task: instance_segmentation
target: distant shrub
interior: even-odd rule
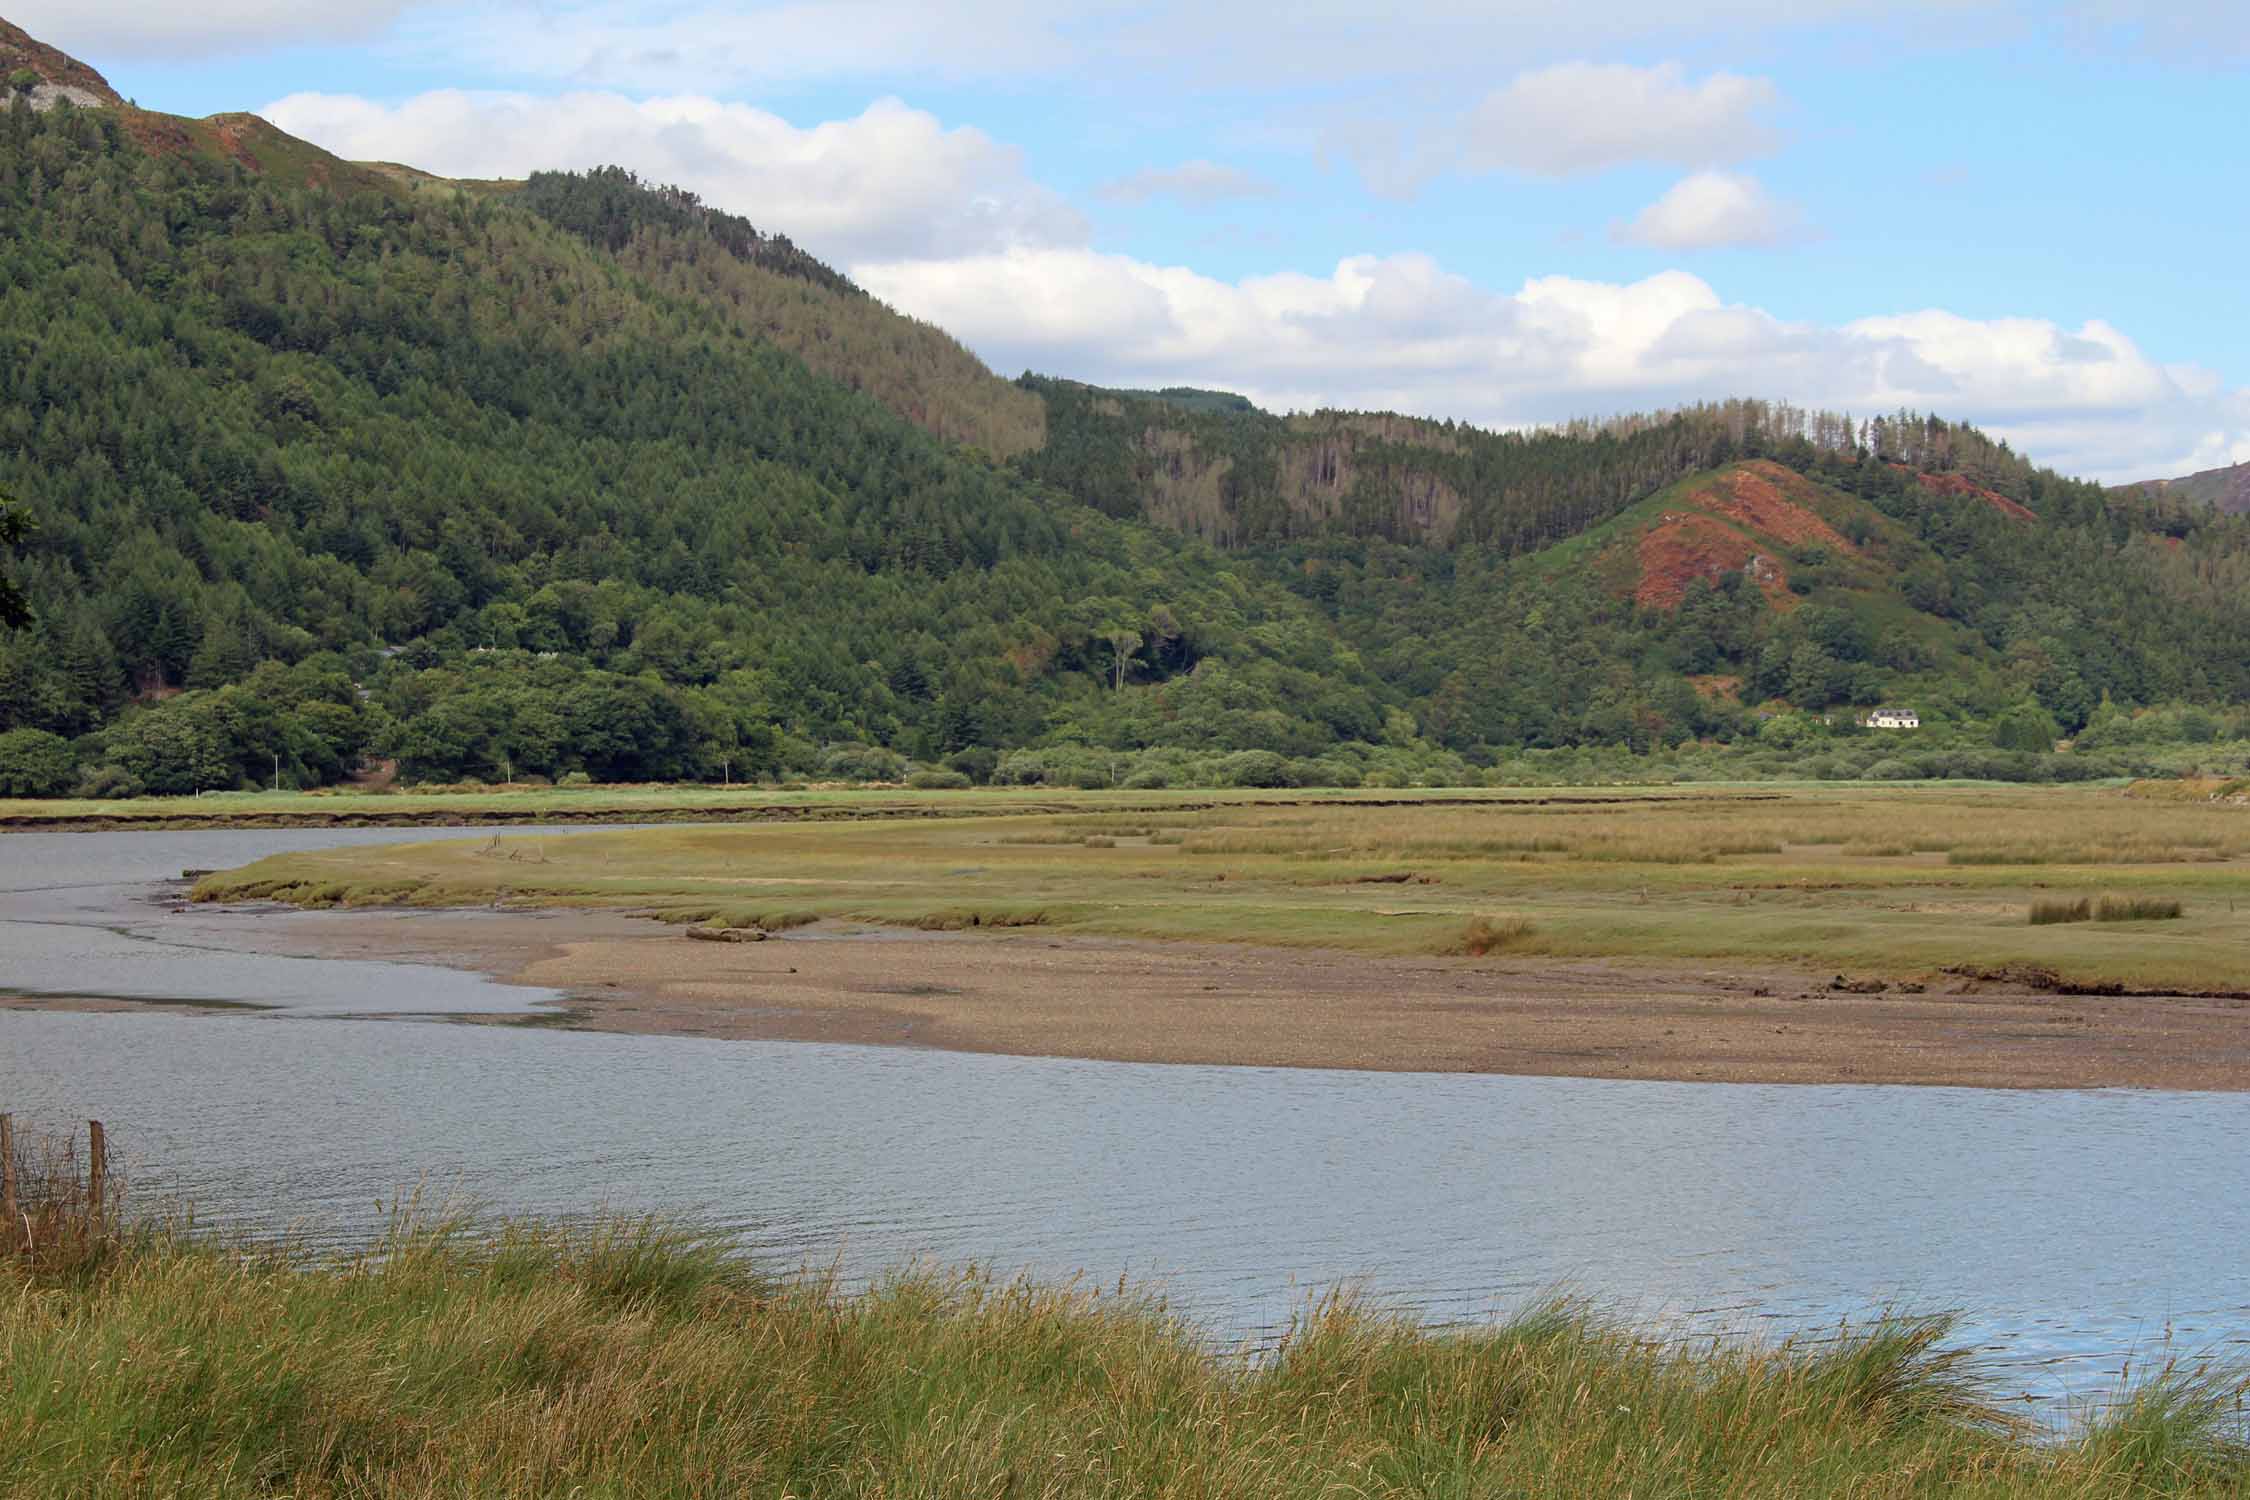
[[[891,782],[900,780],[906,773],[906,762],[898,754],[880,747],[849,744],[832,747],[823,755],[819,769],[824,776],[832,780],[870,782]]]
[[[88,770],[76,789],[77,795],[85,798],[110,800],[141,796],[145,789],[140,781],[122,768],[113,764],[105,764]]]
[[[1368,788],[1397,789],[1406,787],[1406,778],[1398,772],[1387,768],[1379,768],[1365,773],[1362,784]]]
[[[954,790],[970,788],[973,784],[971,778],[961,771],[951,770],[924,769],[913,772],[907,778],[907,786],[919,790]]]
[[[2037,901],[2030,908],[2029,923],[2035,926],[2083,923],[2093,919],[2093,903],[2086,898],[2073,901]]]
[[[573,788],[592,786],[593,778],[584,770],[573,770],[556,779],[556,786]]]
[[[1137,769],[1126,777],[1122,784],[1124,788],[1132,790],[1143,790],[1166,789],[1171,783],[1169,773],[1161,766],[1150,766]]]
[[[76,777],[75,757],[68,741],[47,731],[25,728],[0,734],[0,797],[44,797],[58,795],[70,788]]]
[[[1275,751],[1247,750],[1228,755],[1220,763],[1220,773],[1225,785],[1244,788],[1276,788],[1296,785],[1292,779],[1290,762]]]
[[[987,747],[978,746],[962,750],[946,757],[944,765],[967,776],[973,781],[980,784],[990,781],[999,760],[999,753]]]

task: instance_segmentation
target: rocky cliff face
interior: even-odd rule
[[[10,22],[0,18],[0,81],[10,94],[28,94],[33,108],[44,110],[66,100],[80,107],[114,107],[125,103],[100,73],[57,49],[35,39]]]

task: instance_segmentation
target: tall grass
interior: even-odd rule
[[[2086,897],[2073,900],[2040,900],[2031,905],[2029,923],[2035,926],[2095,922],[2105,923],[2176,920],[2184,916],[2184,904],[2177,899],[2105,895],[2097,901]]]
[[[121,1221],[122,1180],[110,1174],[97,1197],[74,1141],[46,1135],[26,1133],[13,1136],[11,1173],[16,1199],[13,1213],[0,1214],[0,1260],[22,1273],[45,1275],[77,1274],[98,1266],[113,1249],[112,1230]]]
[[[2117,922],[2180,919],[2184,913],[2183,903],[2175,899],[2140,897],[2105,896],[2095,906],[2095,920],[2099,922]]]
[[[404,1222],[371,1252],[312,1263],[159,1233],[134,1236],[97,1275],[62,1278],[10,1261],[0,1277],[0,1490],[30,1495],[1018,1497],[1795,1496],[2212,1496],[2244,1493],[2250,1466],[2229,1428],[2240,1381],[2224,1372],[2166,1373],[2067,1441],[2035,1442],[1983,1392],[1942,1318],[1898,1318],[1805,1343],[1668,1343],[1559,1302],[1484,1332],[1437,1332],[1338,1296],[1308,1306],[1275,1350],[1215,1356],[1194,1328],[1145,1295],[999,1281],[974,1272],[905,1274],[851,1295],[828,1283],[760,1279],[715,1243],[641,1222],[498,1230]]]

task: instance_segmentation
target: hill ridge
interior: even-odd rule
[[[2134,707],[2250,701],[2250,525],[2159,494],[2113,493],[2051,473],[1970,427],[1903,411],[1862,421],[1779,402],[1730,400],[1517,433],[1381,412],[1268,413],[1217,390],[1115,391],[1043,375],[1002,382],[948,335],[888,310],[774,232],[612,170],[481,185],[342,160],[246,114],[193,121],[111,105],[0,112],[0,490],[39,523],[9,570],[32,600],[36,625],[0,639],[0,787],[104,793],[335,781],[376,755],[412,779],[947,778],[1081,784],[1333,784],[1478,779],[1585,750],[1758,760],[1875,701],[1904,702],[1980,751],[1897,766],[2094,775],[2091,764],[1992,759],[1976,725],[2005,722],[2017,747],[2108,729]]]

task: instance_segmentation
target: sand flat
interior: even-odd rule
[[[687,942],[680,929],[618,912],[541,911],[291,913],[277,921],[212,910],[199,922],[263,951],[443,963],[566,992],[573,998],[539,1024],[612,1032],[886,1045],[1122,1061],[1733,1082],[1880,1083],[2022,1088],[2107,1086],[2231,1090],[2250,1087],[2250,1002],[2231,999],[2060,996],[1962,981],[1933,993],[1850,993],[1829,988],[1830,976],[1777,968],[1655,966],[1613,960],[1381,958],[1309,949],[1051,935],[1036,929],[935,934],[823,925],[757,944]]]

